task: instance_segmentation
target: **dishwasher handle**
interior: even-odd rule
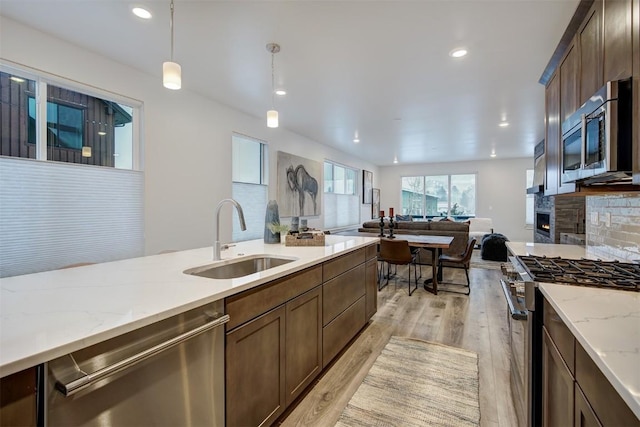
[[[527,315],[526,311],[517,308],[513,301],[513,297],[510,292],[508,284],[502,279],[500,279],[502,289],[508,304],[509,312],[512,318],[518,320],[527,320]]]
[[[58,380],[56,383],[56,389],[66,396],[71,396],[99,381],[109,376],[129,368],[153,356],[184,342],[194,337],[226,323],[230,320],[230,316],[225,314],[203,325],[186,332],[168,340],[129,357],[91,373],[83,373],[83,376],[64,384]]]

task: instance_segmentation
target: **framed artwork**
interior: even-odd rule
[[[379,218],[380,206],[380,189],[374,188],[372,190],[372,219],[376,219]]]
[[[277,199],[280,217],[290,217],[319,216],[321,212],[322,197],[320,184],[322,177],[322,163],[283,152],[278,151],[277,166]]]
[[[372,193],[373,177],[373,173],[369,171],[363,170],[363,182],[362,180],[363,191],[362,204],[372,204]]]

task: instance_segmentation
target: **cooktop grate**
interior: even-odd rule
[[[635,291],[640,291],[640,264],[596,260],[556,258],[533,256],[519,256],[518,259],[534,281],[543,282],[558,283]]]

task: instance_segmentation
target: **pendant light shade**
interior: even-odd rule
[[[171,0],[170,7],[170,22],[171,44],[171,52],[170,61],[164,62],[163,65],[163,83],[164,87],[173,90],[177,90],[181,88],[181,67],[177,62],[173,62],[174,50],[174,2]]]
[[[275,109],[274,100],[275,89],[274,72],[274,55],[280,51],[280,46],[275,43],[270,43],[266,45],[267,51],[271,53],[271,83],[272,89],[271,93],[272,101],[272,109],[267,112],[267,126],[270,128],[276,128],[279,126],[278,113]]]
[[[169,89],[176,90],[181,89],[181,66],[177,63],[168,61],[163,63],[163,83],[164,87]]]
[[[278,119],[278,111],[274,110],[270,110],[268,111],[267,112],[267,126],[270,128],[277,128],[279,124]]]

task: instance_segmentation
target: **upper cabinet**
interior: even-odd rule
[[[576,109],[586,101],[604,84],[603,75],[602,20],[602,0],[595,0],[578,32],[580,55],[580,76],[579,80],[580,88],[580,99]]]
[[[585,187],[575,184],[563,184],[561,179],[562,157],[562,123],[608,81],[625,79],[633,76],[634,99],[633,104],[633,130],[634,184],[640,184],[640,132],[638,123],[640,119],[640,62],[638,58],[640,34],[639,25],[640,18],[639,5],[640,0],[580,0],[573,17],[540,79],[540,83],[546,85],[545,117],[546,121],[545,136],[546,175],[545,194],[549,195],[585,191]]]

